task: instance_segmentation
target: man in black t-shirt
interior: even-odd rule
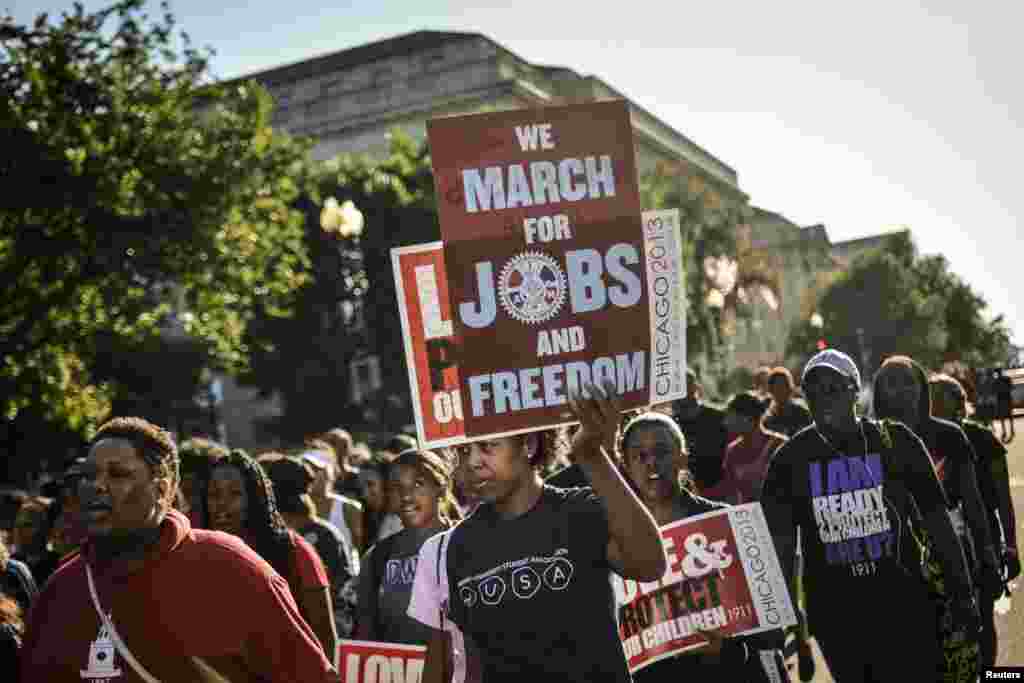
[[[702,401],[702,389],[693,370],[687,369],[687,397],[674,403],[673,417],[684,433],[689,457],[689,468],[700,490],[707,491],[720,482],[723,475],[722,466],[725,450],[728,443],[728,431],[724,425],[725,412]]]
[[[814,420],[814,428],[801,431],[778,450],[770,463],[760,499],[786,576],[792,577],[795,539],[799,531],[807,576],[807,607],[812,629],[836,682],[934,680],[943,662],[935,627],[935,615],[920,568],[921,558],[914,532],[915,528],[926,530],[944,570],[946,589],[954,595],[953,620],[967,629],[977,629],[978,614],[966,564],[946,511],[946,499],[922,442],[902,425],[896,423],[883,430],[877,423],[856,418],[854,408],[861,385],[859,372],[850,357],[831,348],[816,355],[806,366],[802,380]]]

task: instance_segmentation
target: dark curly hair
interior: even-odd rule
[[[256,553],[271,565],[286,580],[292,576],[292,561],[293,543],[286,524],[278,509],[271,482],[262,467],[242,449],[233,449],[216,463],[214,470],[221,467],[234,467],[241,475],[246,490],[247,506],[243,526],[246,532],[246,540]],[[203,499],[208,499],[209,482]]]
[[[729,401],[727,405],[727,411],[732,411],[746,417],[758,422],[763,419],[766,412],[774,400],[770,398],[763,399],[752,391],[743,391],[733,396]]]
[[[180,466],[178,451],[174,440],[170,433],[158,426],[142,418],[136,417],[116,417],[103,424],[97,431],[90,444],[90,448],[104,439],[122,439],[130,442],[142,458],[153,470],[156,477],[170,480],[172,495],[168,503],[172,502],[180,480],[179,470]]]

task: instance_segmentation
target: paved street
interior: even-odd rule
[[[999,648],[998,665],[1024,665],[1024,581],[1018,579],[1019,590],[1013,599],[1010,611],[1004,616],[997,616],[996,622],[999,635]],[[1018,417],[1016,423],[1017,438],[1009,445],[1009,464],[1011,475],[1011,491],[1017,516],[1018,537],[1024,539],[1024,525],[1021,520],[1024,516],[1024,432],[1024,418]],[[832,679],[815,645],[817,664],[817,671],[813,683],[831,683]],[[799,680],[796,669],[796,656],[788,660],[791,679],[795,683]]]

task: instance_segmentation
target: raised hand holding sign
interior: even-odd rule
[[[574,462],[599,456],[603,447],[609,457],[615,458],[614,447],[621,417],[618,401],[615,396],[615,384],[609,380],[605,380],[604,387],[590,383],[584,384],[582,392],[570,389],[568,399],[570,408],[575,417],[580,420],[580,428],[573,434],[571,456]]]

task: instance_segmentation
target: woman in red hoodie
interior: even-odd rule
[[[79,683],[84,680],[130,683],[159,681],[306,682],[334,681],[336,675],[309,625],[303,620],[285,581],[238,538],[222,533],[192,529],[187,518],[171,508],[178,486],[178,454],[169,433],[139,418],[115,418],[101,427],[91,445],[80,485],[83,523],[88,537],[81,553],[63,564],[52,576],[31,611],[21,654],[22,682]]]

